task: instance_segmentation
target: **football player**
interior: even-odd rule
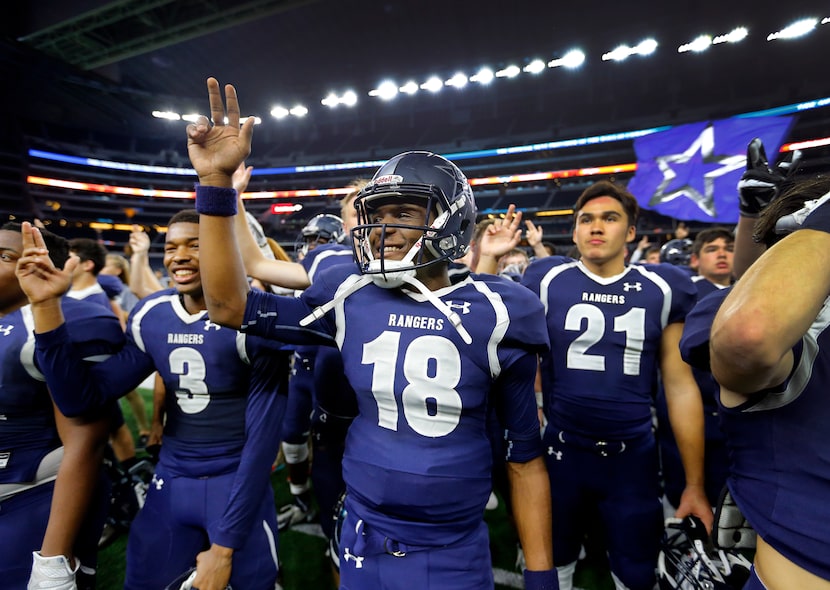
[[[825,499],[830,491],[830,444],[825,433],[830,414],[827,398],[827,370],[830,365],[830,345],[828,341],[830,270],[826,254],[830,249],[830,181],[820,177],[800,182],[766,206],[755,225],[755,237],[769,248],[749,267],[730,292],[720,291],[702,300],[691,315],[682,340],[683,355],[698,364],[711,360],[711,370],[721,387],[719,399],[721,419],[730,452],[729,490],[739,509],[757,533],[757,546],[751,578],[744,589],[777,590],[793,588],[830,589],[830,528],[823,525],[830,517]]]
[[[681,360],[678,345],[685,316],[694,303],[695,290],[687,273],[671,265],[626,265],[627,244],[636,237],[637,200],[622,187],[603,180],[586,189],[575,204],[573,239],[581,256],[580,261],[554,255],[534,262],[525,271],[523,281],[545,304],[551,351],[541,357],[544,414],[548,421],[544,435],[553,507],[553,538],[562,588],[572,588],[572,579],[587,523],[598,512],[604,525],[611,569],[617,583],[632,590],[652,589],[655,583],[655,567],[662,534],[662,515],[657,446],[652,429],[651,407],[653,386],[659,368],[665,388],[671,420],[685,466],[686,484],[677,513],[679,518],[692,512],[710,527],[714,516],[703,492],[703,414],[700,394],[689,367]]]
[[[455,164],[428,152],[409,152],[395,157],[382,166],[356,199],[359,224],[353,233],[359,270],[350,265],[335,265],[295,299],[249,290],[233,233],[237,202],[230,176],[250,151],[252,124],[239,125],[239,107],[234,86],[225,86],[228,124],[218,81],[208,79],[212,126],[204,116],[187,128],[189,154],[200,181],[196,191],[206,258],[203,270],[207,302],[213,321],[270,337],[306,338],[314,335],[339,347],[347,376],[357,396],[359,412],[348,431],[343,461],[347,516],[341,533],[341,588],[384,589],[407,588],[478,589],[494,587],[483,511],[491,490],[491,453],[485,426],[489,406],[496,405],[507,432],[508,466],[513,486],[514,511],[528,566],[525,575],[528,588],[557,588],[550,543],[548,479],[542,462],[533,388],[536,352],[547,349],[541,304],[519,286],[497,278],[449,283],[447,262],[465,254],[475,223],[475,205],[469,183]]]
[[[691,250],[691,266],[697,269],[698,274],[691,278],[697,290],[697,300],[714,291],[728,287],[732,281],[734,250],[734,237],[729,229],[722,227],[715,227],[701,230],[694,239]],[[710,372],[693,368],[693,373],[701,393],[704,407],[705,426],[704,479],[707,498],[713,506],[717,505],[728,475],[728,460],[724,437],[719,424],[717,400],[718,387]],[[664,390],[660,386],[655,401],[655,406],[658,426],[657,431],[666,499],[673,510],[677,507],[685,484],[682,461],[671,430]]]
[[[186,209],[169,220],[163,261],[175,286],[141,300],[129,317],[126,346],[118,354],[92,367],[81,362],[74,348],[66,344],[64,320],[55,300],[69,274],[32,257],[36,273],[24,286],[33,304],[38,354],[58,406],[70,415],[127,393],[155,370],[160,374],[166,387],[164,443],[145,503],[131,527],[128,541],[125,589],[158,590],[196,562],[197,574],[194,585],[200,588],[223,588],[229,583],[236,588],[273,589],[278,574],[276,513],[269,481],[271,465],[278,449],[280,426],[285,405],[284,382],[287,377],[287,359],[275,343],[223,328],[208,319],[200,276],[199,215]],[[42,252],[43,244],[35,230],[33,253]]]
[[[341,466],[346,432],[357,411],[355,395],[346,378],[339,351],[332,346],[300,345],[296,347],[283,433],[283,451],[289,471],[290,489],[295,498],[294,503],[282,508],[277,516],[281,528],[309,520],[308,500],[301,496],[308,488],[297,484],[307,481],[308,461],[298,464],[289,460],[309,457],[305,441],[311,431],[314,463],[310,470],[313,490],[320,512],[320,524],[330,543],[334,540],[335,506],[344,490]],[[350,185],[353,190],[341,200],[341,218],[323,213],[312,218],[302,230],[304,256],[299,264],[264,259],[257,246],[256,236],[242,214],[244,206],[241,194],[245,189],[252,169],[242,166],[233,174],[234,186],[239,194],[236,233],[248,275],[282,287],[286,272],[291,274],[289,284],[304,288],[314,282],[315,277],[333,265],[344,264],[354,265],[352,246],[344,244],[357,223],[354,199],[367,181],[358,179]],[[330,552],[336,581],[339,569],[338,554]],[[294,433],[295,439],[289,438],[289,432]],[[304,423],[305,429],[297,428]]]
[[[101,459],[109,429],[108,412],[69,419],[54,406],[42,374],[34,357],[33,312],[15,274],[17,265],[24,253],[20,224],[7,223],[0,230],[0,393],[0,557],[0,577],[3,587],[18,590],[28,587],[33,590],[52,588],[61,590],[93,588],[97,554],[97,545],[107,508],[108,486],[101,467]],[[123,333],[115,316],[101,306],[64,297],[58,302],[67,316],[69,345],[75,347],[83,358],[111,353],[124,343]],[[63,265],[69,254],[67,241],[44,230],[55,264]],[[83,565],[83,573],[76,576]]]
[[[280,529],[312,520],[316,513],[312,510],[309,475],[309,457],[308,444],[312,415],[316,400],[314,384],[319,345],[299,345],[295,350],[284,429],[282,447],[288,469],[289,485],[294,502],[282,508],[278,515]],[[300,263],[308,276],[310,284],[321,262],[344,260],[351,263],[351,250],[342,244],[346,236],[341,218],[330,214],[320,214],[311,218],[302,230],[297,251],[302,254]],[[321,523],[327,524],[331,519],[331,509],[336,499],[336,494],[326,514],[321,514]],[[273,283],[267,271],[255,277]]]

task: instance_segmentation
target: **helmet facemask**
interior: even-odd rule
[[[352,231],[355,257],[363,274],[376,275],[376,283],[390,288],[402,285],[402,275],[414,276],[417,269],[462,256],[468,248],[468,244],[461,244],[462,236],[444,231],[451,215],[464,204],[463,198],[451,205],[439,187],[432,185],[398,185],[394,191],[387,191],[359,196],[356,201],[358,224]],[[427,220],[434,214],[434,220],[423,225],[372,223],[374,213],[381,205],[411,203],[426,208]],[[401,260],[385,260],[384,251],[388,228],[422,231],[422,235]],[[380,232],[377,256],[373,251],[371,239],[375,231]]]
[[[319,214],[314,217],[302,228],[301,233],[295,241],[295,251],[305,256],[309,251],[314,249],[318,245],[322,245],[328,243],[342,243],[345,238],[345,234],[342,223],[342,219],[337,216],[329,214]]]

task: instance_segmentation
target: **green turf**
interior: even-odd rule
[[[335,588],[331,579],[329,562],[325,554],[326,544],[323,539],[295,531],[289,530],[280,534],[279,549],[282,572],[282,583],[284,590],[329,590]],[[516,550],[516,535],[507,518],[504,502],[500,502],[498,509],[485,513],[485,519],[491,531],[491,548],[494,567],[515,572]],[[126,542],[126,533],[117,538],[114,543],[99,553],[98,590],[115,590],[123,587]],[[612,590],[614,586],[610,578],[604,556],[590,556],[578,565],[574,585],[585,590]],[[272,485],[274,489],[276,505],[280,506],[291,500],[284,469],[272,474]],[[135,434],[135,423],[127,404],[123,404],[125,419]],[[140,390],[149,408],[151,404],[151,391]],[[508,590],[507,586],[497,586],[497,590]]]

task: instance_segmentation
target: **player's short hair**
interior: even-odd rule
[[[594,183],[583,191],[577,200],[574,206],[574,221],[575,221],[581,209],[590,201],[596,198],[607,196],[612,198],[620,202],[627,216],[629,225],[634,227],[637,223],[639,212],[639,206],[635,197],[622,186],[606,180],[602,180]]]
[[[495,218],[485,218],[480,221],[476,224],[473,236],[472,241],[479,242],[487,229],[491,225],[495,222]]]
[[[199,224],[199,213],[194,209],[184,209],[173,215],[167,223],[168,227],[176,223],[192,223]]]
[[[770,247],[784,236],[775,232],[776,223],[779,219],[801,209],[806,201],[818,199],[830,192],[830,176],[818,176],[797,182],[787,189],[777,198],[772,201],[761,213],[755,223],[752,236],[754,241]]]
[[[39,229],[45,244],[49,252],[49,256],[56,268],[63,268],[70,254],[68,240],[45,229]],[[0,227],[0,230],[11,231],[17,233],[22,233],[22,227],[20,223],[14,222],[7,222]]]
[[[705,245],[713,242],[718,239],[723,238],[727,245],[734,243],[734,236],[732,231],[724,227],[715,227],[702,230],[696,236],[692,246],[692,254],[698,256]]]
[[[352,190],[342,198],[340,202],[341,218],[344,218],[350,209],[354,211],[354,201],[359,193],[370,181],[370,179],[355,179],[346,186]]]
[[[103,268],[106,262],[107,250],[102,244],[90,238],[75,238],[69,241],[69,248],[72,253],[78,256],[82,262],[91,261],[93,264],[92,275],[97,276]]]

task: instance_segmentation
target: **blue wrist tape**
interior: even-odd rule
[[[559,582],[556,568],[548,570],[536,571],[524,570],[525,590],[559,590]]]
[[[206,215],[226,217],[230,217],[237,214],[237,193],[236,189],[201,185],[196,185],[196,196],[195,207],[198,213]]]

